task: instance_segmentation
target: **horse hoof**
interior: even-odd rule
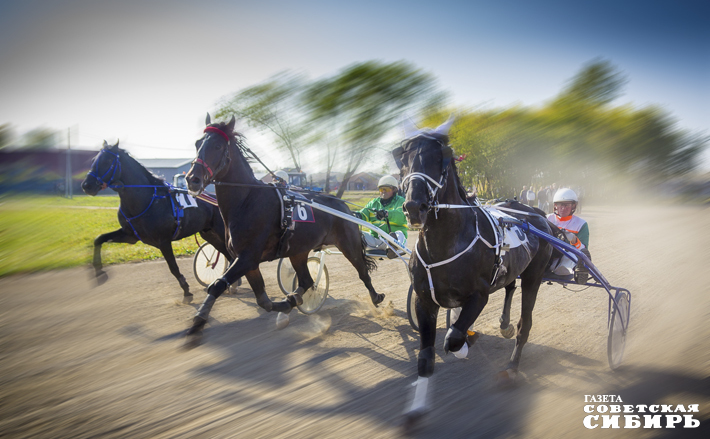
[[[279,312],[276,319],[276,327],[279,331],[285,328],[289,325],[290,321],[289,315],[285,313],[281,312]]]
[[[108,276],[106,272],[102,271],[96,273],[96,281],[98,286],[102,285],[108,280]]]
[[[500,328],[500,333],[501,331],[502,336],[508,339],[512,338],[515,334],[516,330],[515,331],[515,326],[511,325],[509,325],[504,329],[505,328]]]
[[[514,386],[517,375],[517,371],[513,369],[507,369],[498,373],[496,377],[496,382],[497,380],[499,386],[504,387],[509,387]]]
[[[425,412],[421,410],[414,410],[405,414],[402,426],[404,431],[407,435],[411,434],[421,423],[422,419],[424,418]]]
[[[383,294],[376,294],[372,301],[373,305],[377,306],[384,301],[385,295]]]
[[[194,332],[191,334],[187,334],[184,346],[185,349],[192,349],[200,345],[202,340],[202,331],[196,331],[198,332]]]
[[[192,303],[193,299],[193,294],[188,294],[184,295],[182,302],[184,304],[188,304]]]
[[[291,304],[292,308],[294,308],[298,306],[303,304],[303,300],[301,294],[292,293],[292,294],[287,295],[287,299],[290,304]]]

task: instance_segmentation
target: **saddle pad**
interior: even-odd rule
[[[512,249],[523,245],[528,248],[529,244],[527,235],[521,227],[517,226],[513,226],[509,228],[504,228],[497,224],[495,225],[501,232],[503,236],[503,245]],[[492,207],[486,209],[492,217],[498,220],[502,218],[516,219],[514,217]]]
[[[183,209],[185,208],[198,207],[196,199],[187,193],[180,192],[176,194],[176,199],[178,203]]]

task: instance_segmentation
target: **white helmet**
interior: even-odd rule
[[[281,179],[285,182],[288,183],[289,181],[289,176],[287,172],[283,170],[279,170],[274,173],[274,175],[277,177]]]
[[[381,177],[378,183],[378,188],[384,186],[390,186],[396,188],[398,188],[399,184],[396,178],[391,175],[386,175],[382,177]]]
[[[571,202],[578,203],[578,197],[574,191],[568,188],[560,188],[555,194],[553,198],[553,203],[564,202]]]

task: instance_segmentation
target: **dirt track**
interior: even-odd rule
[[[291,325],[283,331],[274,330],[276,315],[259,310],[248,287],[218,299],[201,346],[191,351],[181,349],[181,333],[187,328],[197,305],[181,305],[181,290],[162,261],[108,267],[109,282],[94,288],[86,268],[0,279],[0,436],[43,438],[120,437],[133,438],[284,438],[389,438],[401,436],[399,424],[415,378],[418,341],[406,318],[407,275],[400,262],[383,260],[372,277],[377,291],[387,293],[386,304],[375,311],[354,270],[341,256],[328,259],[331,295],[318,315],[306,316],[292,313]],[[593,260],[611,283],[632,291],[631,326],[623,368],[611,373],[606,360],[607,299],[603,290],[567,291],[557,285],[541,287],[531,337],[524,351],[517,387],[499,390],[493,379],[512,352],[513,341],[502,338],[496,328],[504,294],[495,293],[476,325],[482,335],[465,360],[443,357],[444,313],[440,313],[436,371],[432,383],[433,410],[413,436],[425,438],[486,437],[663,437],[707,433],[710,416],[710,334],[709,315],[710,210],[697,207],[614,208],[591,206],[580,215],[590,222]],[[702,427],[696,430],[604,429],[587,430],[582,426],[584,395],[607,394],[620,395],[625,404],[700,404]],[[271,298],[278,299],[275,262],[261,265]],[[179,261],[199,304],[205,295],[192,275],[191,258]],[[519,317],[519,299],[513,300],[513,322]]]

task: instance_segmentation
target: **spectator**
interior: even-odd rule
[[[531,186],[527,193],[527,204],[532,207],[534,204],[536,196],[536,194],[533,186]]]
[[[522,189],[518,198],[518,201],[523,204],[528,204],[527,197],[528,192],[527,187],[525,184]]]
[[[547,195],[546,188],[541,186],[540,189],[537,194],[537,198],[538,208],[546,212],[547,212]]]

